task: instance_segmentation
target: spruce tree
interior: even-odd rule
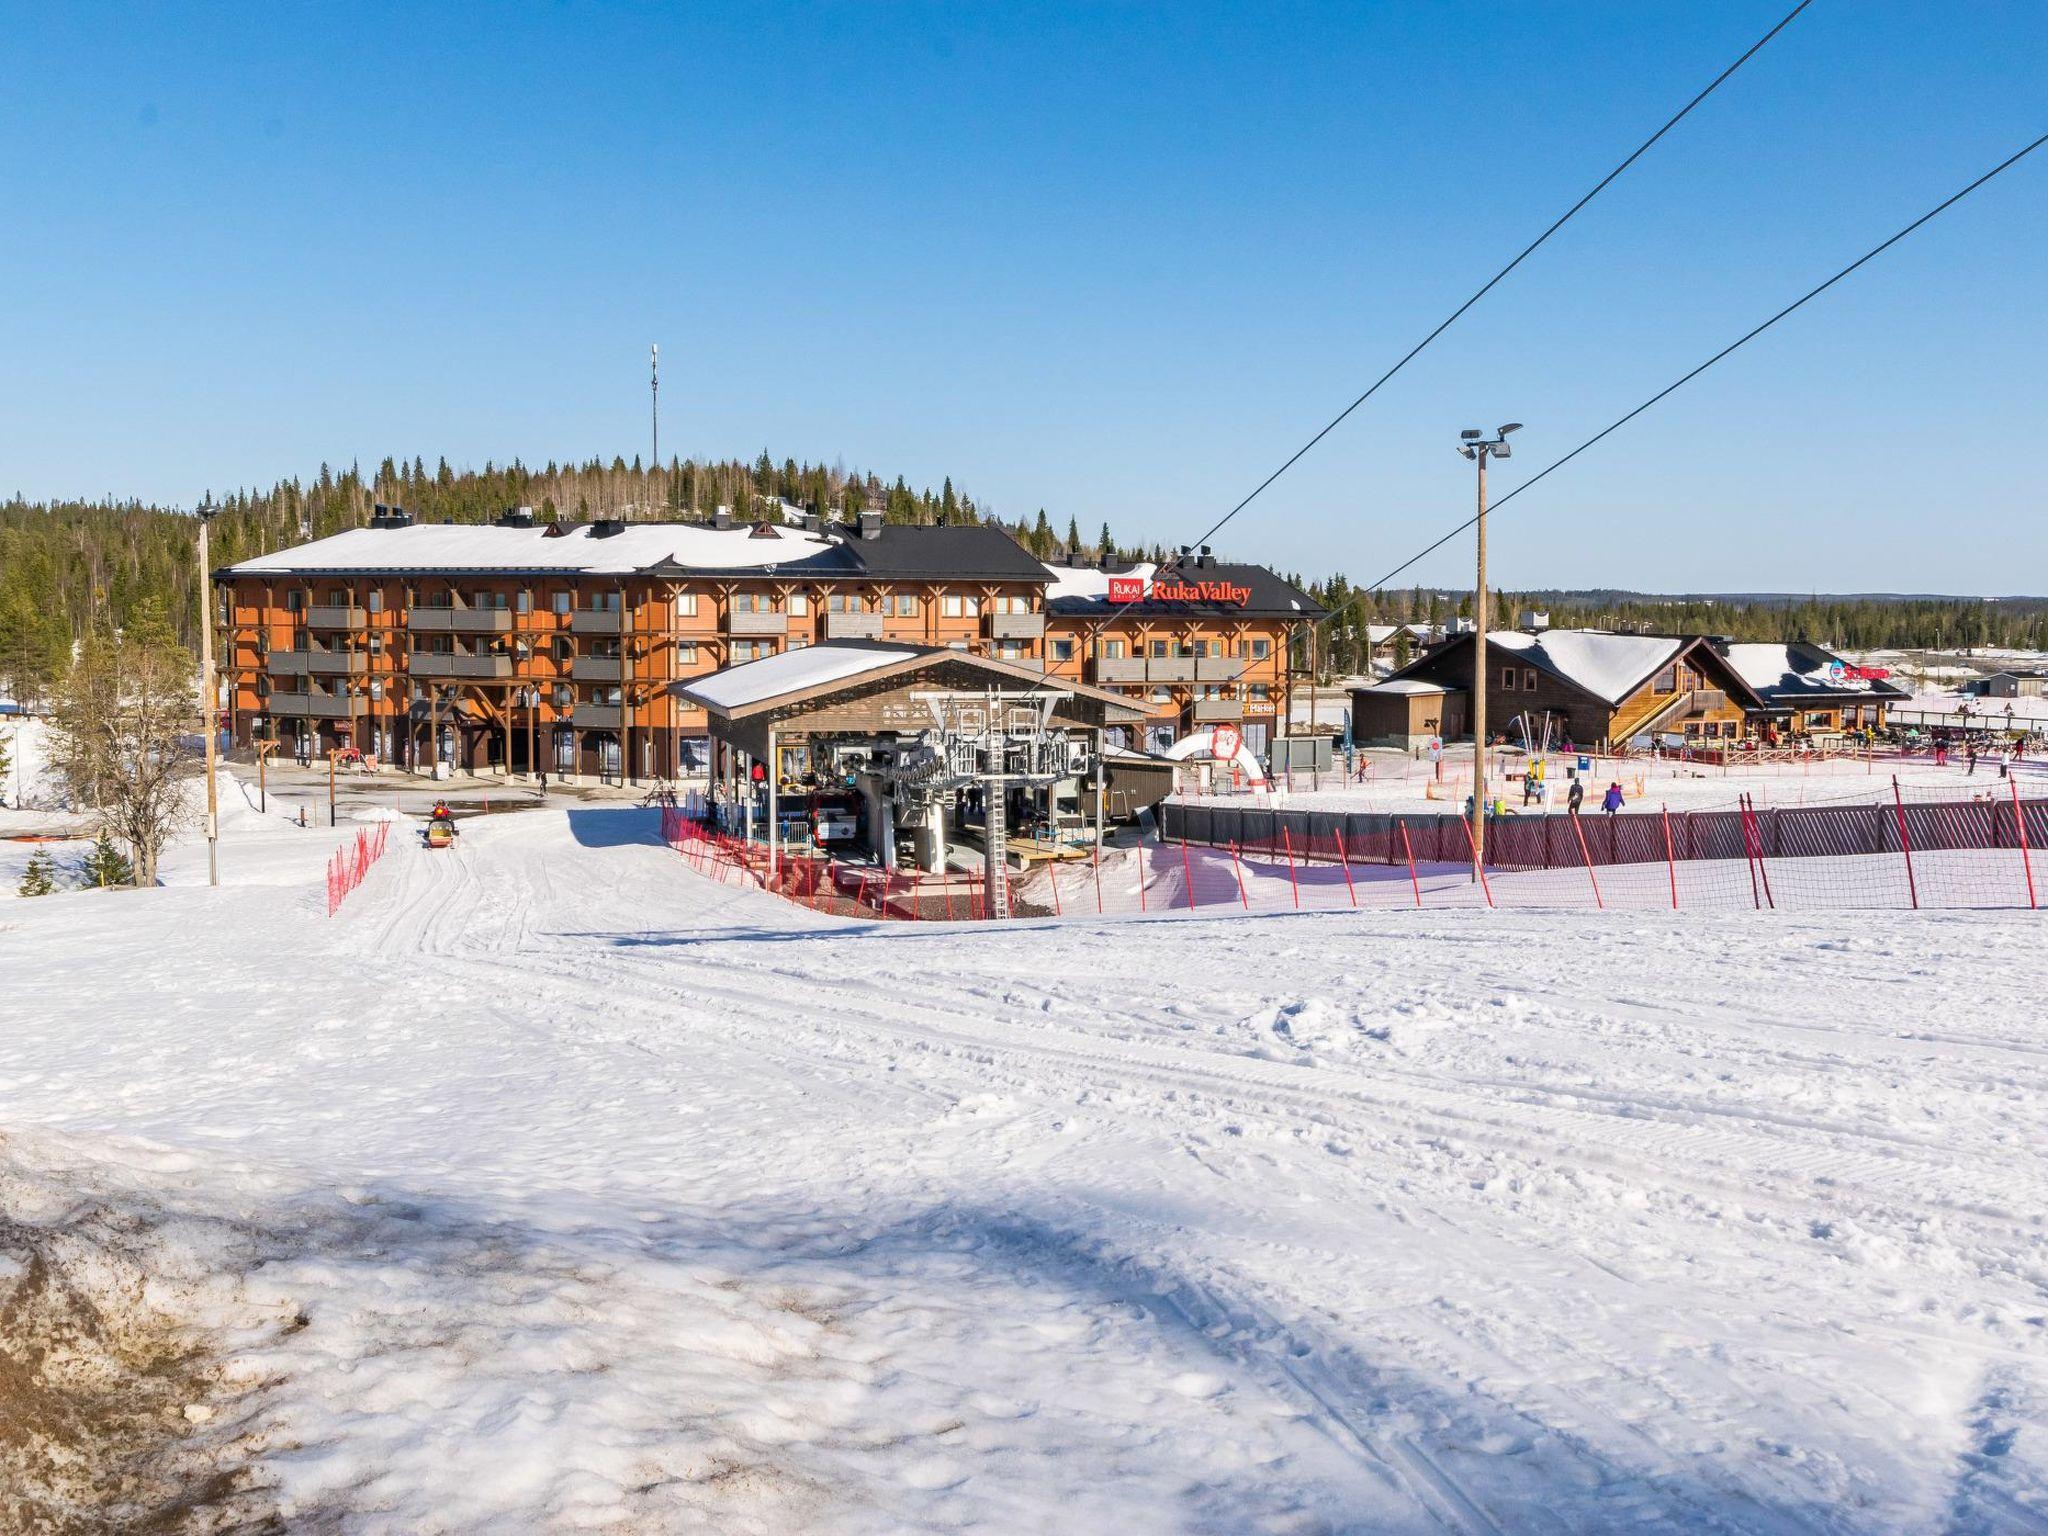
[[[130,885],[133,881],[134,873],[132,863],[119,849],[108,832],[103,828],[98,834],[82,866],[81,872],[89,885],[106,888]]]
[[[25,898],[51,894],[55,889],[55,867],[47,851],[39,848],[31,857],[17,889],[18,895]]]

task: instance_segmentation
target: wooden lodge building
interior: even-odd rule
[[[1291,640],[1322,611],[1274,573],[1189,552],[1163,566],[1045,565],[995,526],[887,524],[870,512],[850,526],[823,520],[745,522],[537,524],[525,509],[490,525],[416,524],[400,510],[380,509],[369,525],[214,571],[223,698],[236,742],[275,741],[284,750],[317,755],[350,747],[389,763],[630,778],[673,777],[703,768],[707,718],[678,685],[738,664],[829,641],[891,641],[963,651],[1109,691],[1145,712],[1122,745],[1159,748],[1199,724],[1230,720],[1260,750],[1289,717]]]
[[[1810,643],[1735,643],[1715,637],[1626,635],[1592,631],[1493,632],[1487,636],[1488,730],[1514,737],[1517,717],[1528,716],[1536,739],[1548,720],[1552,736],[1588,746],[1617,746],[1646,738],[1704,747],[1726,746],[1769,735],[1783,737],[1883,727],[1888,706],[1907,696],[1902,690]],[[1360,745],[1420,746],[1430,738],[1469,735],[1475,635],[1467,633],[1449,638],[1383,682],[1353,691],[1353,736]]]

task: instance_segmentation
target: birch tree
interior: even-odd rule
[[[191,657],[177,642],[159,605],[144,604],[133,623],[119,637],[95,636],[86,642],[54,697],[50,723],[54,762],[77,802],[91,810],[98,826],[128,847],[136,886],[154,884],[159,856],[172,837],[196,818],[195,800],[189,789],[196,757],[192,727],[198,706]]]

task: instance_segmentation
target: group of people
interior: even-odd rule
[[[1524,809],[1534,802],[1544,806],[1548,805],[1547,785],[1537,763],[1532,761],[1525,770],[1522,780]],[[1581,813],[1586,795],[1585,781],[1579,778],[1575,770],[1567,769],[1569,783],[1567,793],[1567,812],[1575,816]],[[1625,805],[1625,797],[1619,781],[1611,781],[1600,801],[1600,809],[1610,815],[1617,813]],[[1486,808],[1488,815],[1497,817],[1511,814],[1503,799],[1496,797]],[[1465,815],[1470,818],[1475,798],[1468,794],[1465,803]]]

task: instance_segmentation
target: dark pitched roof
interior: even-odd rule
[[[875,538],[863,538],[850,531],[846,547],[860,567],[858,573],[874,578],[947,577],[1043,583],[1049,579],[1045,568],[1002,528],[986,525],[920,525],[884,524]]]
[[[1326,610],[1282,577],[1263,566],[1213,561],[1168,562],[1155,569],[1146,564],[1108,569],[1107,577],[1149,576],[1146,599],[1134,602],[1111,603],[1106,596],[1074,595],[1050,597],[1048,611],[1066,616],[1273,617],[1312,622],[1325,616]],[[1165,600],[1150,595],[1161,588],[1198,587],[1207,582],[1244,589],[1247,595],[1242,604],[1197,600]],[[1057,579],[1060,569],[1041,567],[1041,571]]]

